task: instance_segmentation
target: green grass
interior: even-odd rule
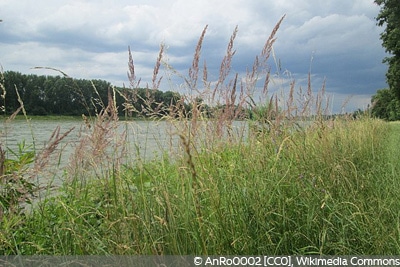
[[[358,254],[400,254],[399,216],[400,212],[398,147],[400,143],[400,124],[390,124],[370,119],[352,121],[335,121],[334,126],[325,123],[317,124],[303,131],[284,129],[277,135],[269,133],[251,133],[246,142],[216,146],[213,150],[194,149],[183,137],[183,153],[172,162],[166,158],[152,162],[136,163],[104,172],[104,176],[93,179],[81,179],[77,176],[63,187],[64,194],[42,201],[31,213],[5,216],[1,223],[0,240],[0,253],[5,254],[49,254],[53,255],[88,254],[207,254],[211,255],[228,254],[254,255],[319,254],[353,255]]]

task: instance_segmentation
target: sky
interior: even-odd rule
[[[232,63],[232,72],[244,77],[247,70],[252,68],[254,59],[261,51],[273,28],[282,16],[286,15],[277,33],[272,55],[268,62],[273,79],[270,84],[270,93],[285,96],[291,81],[296,80],[296,90],[307,88],[307,77],[310,72],[313,91],[318,91],[324,86],[332,112],[350,112],[359,108],[365,109],[378,89],[387,87],[385,75],[388,67],[381,62],[386,55],[379,35],[384,29],[376,25],[375,18],[381,9],[371,0],[222,0],[120,0],[116,1],[94,0],[17,0],[0,0],[0,64],[4,71],[8,70],[41,75],[60,75],[55,71],[34,68],[48,67],[60,70],[75,78],[108,80],[112,85],[129,87],[128,72],[128,45],[131,49],[135,66],[135,72],[143,87],[151,83],[154,67],[161,44],[165,46],[164,63],[159,75],[163,77],[161,90],[181,91],[184,86],[183,77],[188,75],[196,45],[204,27],[208,25],[203,44],[200,63],[206,62],[209,73],[208,79],[212,82],[218,78],[219,68],[231,36],[236,26],[238,30],[234,45],[235,53]]]

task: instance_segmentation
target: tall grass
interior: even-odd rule
[[[65,184],[60,190],[61,194],[44,199],[29,213],[8,213],[3,216],[0,233],[0,251],[5,254],[54,254],[58,255],[81,254],[190,254],[201,255],[236,254],[248,255],[261,254],[399,254],[399,241],[399,206],[397,181],[398,167],[393,159],[398,156],[395,150],[388,150],[400,140],[391,132],[395,126],[368,118],[356,120],[345,117],[334,120],[326,119],[327,108],[324,99],[324,85],[316,96],[312,91],[310,78],[306,91],[297,90],[294,80],[288,89],[288,97],[282,100],[268,92],[270,73],[268,62],[282,18],[275,27],[245,78],[231,72],[237,28],[233,33],[222,61],[218,79],[213,82],[208,80],[207,66],[200,67],[201,48],[206,35],[207,26],[200,36],[187,78],[183,75],[188,92],[185,99],[167,108],[167,113],[151,96],[151,90],[159,88],[162,77],[158,77],[164,51],[162,46],[154,68],[154,74],[144,110],[146,116],[157,115],[169,123],[171,137],[179,140],[173,157],[165,156],[153,161],[146,161],[131,157],[132,151],[126,150],[126,132],[116,131],[119,124],[114,100],[115,90],[110,89],[109,100],[93,121],[87,119],[87,125],[65,172]],[[127,113],[133,109],[134,93],[140,82],[136,77],[132,54],[129,50],[129,77],[133,95],[124,94]],[[244,127],[235,130],[235,120],[245,120]],[[183,108],[185,103],[193,107],[189,112]],[[252,121],[246,120],[250,111],[252,115]]]

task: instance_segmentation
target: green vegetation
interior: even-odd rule
[[[122,117],[137,118],[150,118],[154,116],[161,117],[170,113],[169,107],[174,106],[189,116],[193,108],[192,103],[176,92],[168,91],[164,92],[157,89],[141,88],[117,88],[112,86],[109,82],[102,80],[94,80],[76,79],[66,76],[40,76],[31,74],[27,75],[12,71],[6,71],[3,75],[4,83],[4,89],[7,93],[3,99],[5,109],[3,113],[7,115],[11,114],[20,107],[19,99],[24,103],[24,107],[27,113],[34,116],[91,116],[96,114],[107,103],[110,91],[114,91],[115,95],[115,106],[119,107],[118,112],[118,116]],[[205,104],[201,98],[197,98],[197,104],[202,106],[203,109],[208,117],[213,116],[226,106],[218,105],[212,108]],[[251,109],[242,110],[242,118],[246,116],[251,117],[253,112]]]
[[[400,31],[400,8],[397,0],[375,0],[375,3],[381,6],[381,10],[376,19],[379,26],[384,26],[385,30],[381,34],[382,45],[390,55],[383,60],[388,64],[389,68],[386,75],[389,86],[389,89],[393,91],[396,96],[400,99]]]
[[[375,3],[379,5],[381,9],[376,19],[379,26],[385,27],[385,30],[381,34],[382,45],[385,49],[389,56],[384,59],[383,62],[388,64],[388,70],[386,74],[387,81],[389,88],[378,90],[377,94],[372,97],[372,115],[376,117],[391,121],[400,120],[400,44],[400,8],[397,0],[375,0]]]
[[[382,89],[377,91],[377,93],[372,97],[372,101],[374,104],[371,110],[372,116],[383,119],[387,121],[393,121],[400,120],[400,102],[398,98],[394,94],[393,90],[387,89]]]
[[[103,169],[100,177],[89,179],[78,171],[62,188],[63,194],[43,200],[29,213],[4,213],[1,225],[0,246],[5,254],[233,254],[251,255],[264,254],[398,254],[400,233],[394,222],[399,220],[398,180],[399,166],[397,161],[399,140],[397,133],[400,129],[398,124],[387,124],[376,120],[365,119],[354,121],[338,121],[313,125],[304,130],[295,132],[285,129],[278,135],[270,133],[252,133],[247,142],[232,144],[220,143],[213,151],[196,149],[182,136],[182,153],[175,162],[166,158],[155,162],[125,164],[110,170]]]
[[[35,156],[34,152],[30,147],[26,147],[25,142],[23,142],[18,145],[18,151],[14,151],[10,150],[10,152],[15,159],[6,158],[6,152],[0,146],[0,170],[1,178],[0,209],[1,211],[5,210],[19,213],[23,209],[19,206],[19,202],[23,202],[30,203],[30,198],[27,196],[34,193],[36,186],[27,175],[29,166],[34,160]]]
[[[19,209],[25,205],[31,191],[21,192],[22,202],[1,202],[0,225],[0,254],[91,255],[125,254],[242,255],[330,254],[334,255],[387,254],[397,255],[400,251],[400,234],[398,225],[400,210],[398,149],[400,124],[391,124],[364,116],[327,119],[323,91],[315,96],[309,83],[307,92],[294,92],[294,81],[284,105],[280,107],[278,96],[268,96],[269,73],[265,69],[281,20],[273,30],[260,54],[256,58],[251,72],[246,75],[246,85],[236,86],[242,79],[236,75],[229,75],[236,29],[231,37],[215,87],[203,79],[206,88],[202,91],[196,87],[198,76],[201,46],[206,32],[205,28],[198,43],[187,81],[190,90],[196,89],[200,94],[184,97],[191,109],[184,113],[181,102],[173,102],[163,111],[152,97],[147,99],[146,110],[154,118],[163,118],[170,127],[168,132],[176,142],[172,145],[173,153],[151,161],[131,157],[132,151],[126,151],[126,135],[118,131],[119,119],[113,91],[100,105],[94,121],[88,121],[69,163],[64,170],[64,184],[58,191],[38,200],[28,209]],[[32,169],[25,170],[22,159],[32,160],[23,148],[18,154],[20,160],[8,161],[5,152],[0,160],[1,196],[8,196],[3,189],[9,176],[27,178],[45,174],[50,156],[67,133],[61,134],[56,129],[48,145],[35,156]],[[241,117],[242,111],[249,108],[255,114],[238,129],[233,127],[233,121]],[[261,90],[261,104],[252,100],[256,90]],[[131,84],[135,86],[134,66],[130,65]],[[217,106],[211,117],[202,99],[208,103],[210,108]],[[125,113],[136,110],[132,101]],[[262,86],[257,85],[257,81],[262,81]]]
[[[74,79],[64,74],[64,76],[40,76],[31,74],[27,75],[12,71],[7,71],[3,73],[4,84],[4,88],[7,93],[4,98],[5,106],[5,114],[11,114],[20,107],[19,98],[23,101],[26,112],[31,115],[47,115],[80,116],[83,114],[89,116],[96,114],[108,100],[108,94],[112,87],[109,82],[101,80],[94,80]],[[129,108],[132,117],[145,114],[145,109],[155,109],[159,104],[159,108],[165,108],[166,105],[174,104],[182,98],[179,94],[169,91],[165,92],[155,89],[154,90],[142,88],[129,89],[125,88],[115,88],[118,92],[115,98],[116,106],[121,107],[118,114],[123,117],[128,101],[135,104]],[[145,103],[152,100],[153,106],[147,107]]]

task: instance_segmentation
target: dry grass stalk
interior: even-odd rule
[[[232,74],[231,69],[232,61],[235,54],[234,44],[238,31],[238,26],[234,29],[227,46],[226,51],[219,68],[219,75],[213,87],[211,88],[212,81],[208,81],[208,69],[205,61],[202,71],[203,88],[199,88],[198,80],[199,76],[201,51],[208,25],[205,26],[198,40],[187,78],[180,76],[185,81],[189,94],[179,101],[171,105],[166,109],[164,103],[157,103],[152,94],[148,91],[145,99],[134,93],[132,97],[124,95],[126,102],[124,106],[126,111],[134,112],[134,100],[141,99],[144,103],[142,111],[146,117],[163,118],[173,122],[179,120],[177,132],[184,133],[193,147],[200,142],[208,147],[213,146],[218,142],[226,142],[226,136],[231,136],[233,120],[244,119],[248,110],[256,114],[260,122],[266,124],[275,133],[280,133],[281,125],[296,121],[299,117],[306,118],[315,112],[320,113],[327,111],[322,107],[323,91],[315,99],[311,86],[311,71],[308,76],[307,90],[303,92],[301,86],[296,96],[295,91],[296,82],[291,80],[287,99],[282,91],[282,99],[276,95],[269,95],[268,89],[271,79],[270,69],[268,62],[273,52],[273,46],[276,40],[276,34],[286,15],[283,15],[274,27],[266,41],[259,55],[255,57],[251,71],[247,71],[245,79],[241,78],[238,73]],[[165,47],[162,44],[153,73],[152,85],[153,89],[159,88],[161,79],[157,79]],[[129,48],[129,70],[128,75],[133,91],[138,85],[135,75],[132,53]],[[260,80],[264,81],[260,88],[257,84]],[[260,96],[259,101],[254,99],[254,96]],[[227,82],[229,77],[233,78]],[[186,107],[190,107],[189,112]]]
[[[290,83],[289,98],[288,96],[286,111],[287,109],[287,116],[289,119],[293,119],[291,118],[296,117],[296,114],[292,114],[293,109],[295,111],[297,110],[295,106],[294,105],[294,94],[295,82],[294,80]]]
[[[243,119],[245,115],[249,102],[254,108],[258,105],[252,98],[256,89],[256,85],[260,75],[264,74],[263,96],[266,97],[268,93],[268,86],[270,79],[270,69],[267,64],[274,43],[276,39],[275,36],[285,16],[283,16],[275,26],[265,44],[259,56],[256,57],[253,66],[252,71],[248,72],[244,83],[238,74],[234,74],[232,80],[228,82],[226,81],[231,74],[231,68],[233,56],[235,55],[234,42],[238,32],[238,27],[235,28],[231,36],[224,56],[219,69],[219,75],[212,90],[210,88],[212,83],[208,81],[208,73],[206,63],[204,63],[203,72],[203,90],[198,90],[197,85],[201,49],[207,27],[205,27],[199,39],[195,52],[191,68],[189,70],[189,79],[184,79],[189,88],[190,94],[186,99],[191,104],[190,123],[185,128],[190,133],[189,140],[199,142],[199,139],[206,138],[205,146],[213,146],[215,142],[219,142],[225,140],[226,135],[231,136],[233,121],[237,119]],[[271,97],[267,113],[269,122],[276,118],[281,112],[278,108],[278,99]],[[198,98],[206,99],[209,110],[205,110],[205,103],[198,103]],[[203,118],[210,118],[201,132],[201,126],[204,125]],[[198,94],[195,96],[191,95],[194,90]]]
[[[139,87],[141,79],[137,79],[135,73],[135,67],[133,59],[132,52],[128,46],[129,57],[128,64],[129,69],[128,74],[128,78],[130,82],[130,90],[125,90],[122,92],[118,92],[120,96],[122,96],[125,101],[124,105],[124,110],[126,115],[131,116],[134,112],[139,116],[143,116],[147,118],[159,118],[163,114],[164,110],[162,110],[164,103],[157,102],[155,98],[155,94],[159,87],[163,77],[158,77],[164,53],[165,46],[161,44],[158,56],[153,70],[152,83],[152,88],[150,89],[147,83],[145,95],[144,97],[139,94]],[[143,103],[140,108],[140,111],[135,107],[135,103],[139,101]]]
[[[202,45],[208,26],[209,25],[206,25],[202,32],[202,33],[199,39],[195,50],[194,57],[192,62],[192,66],[189,69],[189,82],[187,79],[186,81],[188,85],[191,90],[195,90],[197,89],[197,85],[199,68],[199,63],[201,52]],[[207,76],[203,77],[203,81],[206,81]]]
[[[267,95],[268,91],[268,87],[270,75],[270,69],[267,62],[269,58],[270,57],[274,42],[276,41],[276,37],[275,36],[282,22],[286,15],[285,15],[281,17],[281,18],[275,26],[272,31],[264,46],[260,56],[262,60],[261,62],[257,59],[254,64],[257,64],[258,67],[261,67],[261,69],[268,70],[266,74],[265,79],[263,90],[264,95]]]
[[[12,113],[9,117],[8,119],[7,117],[6,123],[8,123],[14,120],[15,118],[19,113],[22,109],[22,106],[21,106],[17,108],[17,110]]]
[[[248,104],[253,111],[257,109],[258,103],[254,100],[255,92],[257,86],[257,82],[261,79],[260,75],[264,75],[264,79],[262,93],[260,97],[261,105],[263,101],[268,101],[268,89],[270,81],[270,68],[268,64],[276,37],[275,36],[285,16],[284,14],[275,26],[272,31],[264,45],[262,50],[260,54],[255,57],[251,71],[247,71],[246,77],[245,79],[246,83],[245,87],[246,93],[246,99],[245,103]],[[268,111],[267,110],[268,117],[264,120],[271,121],[276,112],[271,109],[273,103],[272,98],[269,98],[269,102],[270,103],[266,102]]]
[[[33,174],[32,172],[31,177],[35,177],[37,175],[42,171],[48,166],[50,162],[51,156],[60,144],[61,141],[70,133],[76,128],[74,127],[62,134],[60,134],[60,127],[58,126],[53,132],[49,139],[49,140],[46,146],[36,155],[33,170]]]
[[[286,15],[283,15],[273,29],[268,39],[265,44],[263,49],[261,55],[263,55],[266,61],[269,58],[273,45],[276,39],[275,36],[282,22]],[[266,62],[265,60],[264,62]]]
[[[90,124],[85,121],[85,128],[81,129],[79,141],[74,152],[71,156],[67,168],[70,180],[78,179],[83,183],[87,177],[93,177],[94,174],[97,177],[108,177],[103,172],[111,172],[120,168],[121,164],[127,153],[126,135],[126,131],[118,132],[118,114],[115,100],[116,94],[115,90],[110,89],[108,95],[108,104],[97,114],[94,123]]]
[[[47,170],[47,168],[51,163],[51,159],[61,142],[73,129],[73,128],[62,134],[60,134],[60,126],[53,131],[53,132],[46,146],[37,152],[35,147],[35,140],[33,132],[32,132],[33,148],[36,153],[34,156],[33,167],[26,165],[28,166],[17,167],[20,169],[12,170],[12,173],[6,175],[5,165],[6,157],[5,150],[4,152],[0,146],[0,177],[2,178],[8,179],[16,186],[15,188],[18,192],[19,196],[16,203],[11,203],[10,209],[11,213],[13,210],[18,208],[19,203],[27,203],[36,192],[42,189],[41,185],[30,182],[33,178],[37,177],[38,174]],[[20,105],[16,111],[5,121],[9,123],[22,111],[23,114],[32,131],[31,125],[26,112],[23,101],[20,96],[17,87],[15,87],[17,98]],[[19,156],[25,156],[23,153]],[[29,164],[28,162],[23,164]]]
[[[217,81],[211,97],[213,103],[215,100],[216,92],[221,90],[222,92],[223,88],[222,86],[229,74],[230,74],[232,59],[235,53],[235,50],[233,50],[234,41],[236,37],[238,31],[238,27],[236,26],[228,44],[227,48],[226,53],[221,63],[219,75],[219,77]]]
[[[159,72],[159,70],[161,63],[164,51],[164,46],[165,45],[161,44],[159,54],[153,71],[153,75],[152,79],[153,89],[158,89],[160,85],[162,78],[161,76],[157,81],[157,76]]]
[[[129,70],[127,74],[130,82],[130,86],[132,89],[139,88],[140,83],[141,79],[137,80],[136,81],[135,68],[133,58],[130,47],[128,47],[128,52],[129,56],[128,63],[128,68]]]
[[[185,135],[180,134],[179,136],[184,146],[185,151],[187,159],[186,162],[189,167],[191,175],[192,180],[191,182],[195,208],[197,221],[199,226],[199,231],[200,231],[203,254],[207,252],[206,246],[205,239],[206,241],[204,230],[204,223],[203,219],[201,203],[200,204],[201,196],[201,189],[203,186],[201,182],[197,173],[191,151],[191,147],[190,141],[186,139]]]

